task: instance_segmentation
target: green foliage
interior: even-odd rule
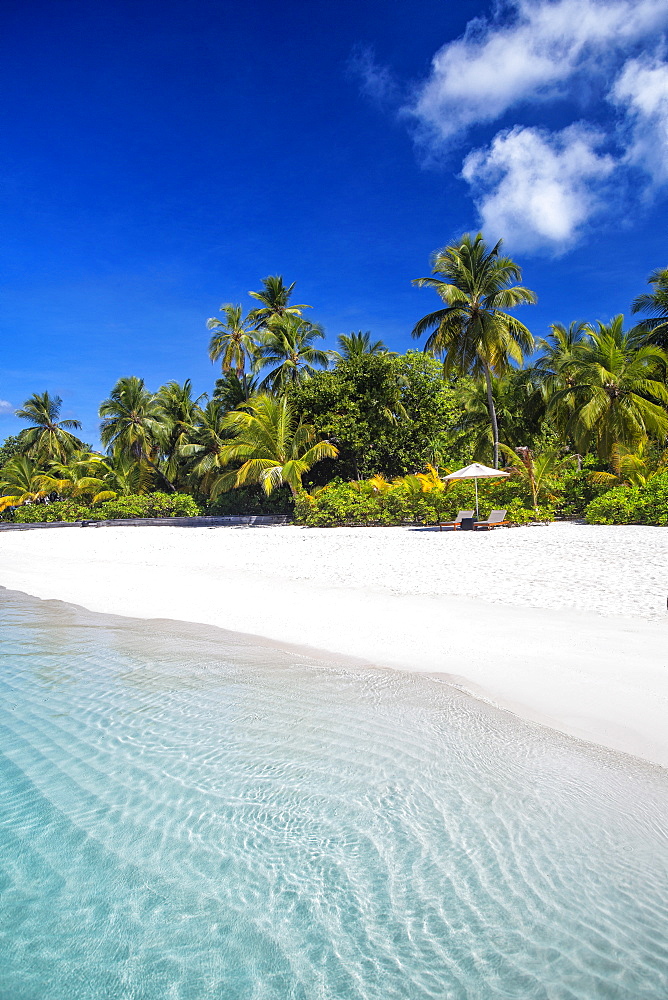
[[[343,478],[355,479],[377,473],[392,477],[423,468],[444,446],[446,429],[460,418],[461,410],[457,398],[457,379],[443,380],[441,364],[421,352],[412,351],[399,357],[365,354],[340,361],[333,371],[318,373],[290,394],[296,410],[306,422],[339,447],[339,457],[336,463],[324,461],[310,481],[322,484],[338,473]]]
[[[668,268],[658,268],[649,275],[648,282],[653,288],[652,292],[639,295],[634,300],[632,307],[632,313],[645,312],[649,314],[639,325],[638,329],[642,332],[648,334],[649,341],[668,350]]]
[[[544,422],[544,407],[542,399],[524,370],[513,369],[498,378],[490,378],[495,405],[501,451],[505,447],[530,446],[545,451],[545,438],[550,436]],[[465,379],[458,386],[458,399],[463,409],[463,414],[450,433],[450,439],[455,449],[461,451],[466,450],[466,456],[487,465],[494,461],[494,437],[490,422],[489,403],[485,383]]]
[[[207,507],[205,513],[209,515],[221,516],[240,515],[266,515],[293,514],[294,504],[288,487],[278,487],[268,497],[261,488],[256,486],[248,486],[238,488],[222,493],[211,503]]]
[[[121,496],[113,500],[91,506],[78,503],[74,500],[57,501],[50,504],[34,504],[23,506],[14,511],[14,521],[18,523],[33,523],[61,521],[135,519],[133,518],[162,518],[196,516],[202,512],[192,497],[182,494],[152,493],[148,494]]]
[[[5,465],[13,458],[22,454],[25,449],[20,435],[8,436],[0,447],[0,469]]]
[[[535,454],[526,446],[517,447],[514,451],[502,445],[501,447],[508,461],[504,470],[521,481],[523,495],[530,496],[534,507],[538,507],[539,501],[553,505],[559,498],[561,491],[561,478],[565,470],[572,467],[574,457],[570,455],[563,456],[558,448],[549,449]]]
[[[0,477],[0,510],[20,505],[27,501],[40,500],[58,489],[59,481],[48,475],[34,462],[25,455],[19,455],[10,460],[3,468]]]
[[[530,485],[523,479],[511,477],[507,479],[478,481],[479,506],[481,520],[493,509],[507,509],[509,520],[520,525],[535,520],[542,521],[554,519],[554,505],[544,497],[534,511]],[[474,506],[474,485],[472,481],[459,481],[448,491],[449,515],[454,517],[460,509],[468,509]],[[555,482],[554,491],[558,494],[558,488]]]
[[[258,335],[256,369],[269,366],[270,370],[263,378],[260,388],[273,392],[284,392],[289,386],[298,384],[308,378],[316,372],[316,366],[328,367],[330,359],[329,353],[321,348],[314,346],[314,341],[324,338],[324,332],[318,324],[314,324],[297,315],[287,314],[272,319]]]
[[[53,460],[65,461],[72,452],[82,447],[82,442],[69,431],[80,429],[81,423],[77,420],[71,419],[59,420],[62,404],[61,398],[45,392],[41,394],[35,393],[16,412],[16,416],[30,424],[21,434],[22,453],[38,461]]]
[[[426,315],[415,325],[412,334],[416,339],[429,331],[425,350],[444,359],[444,370],[485,380],[492,433],[494,467],[498,468],[498,446],[499,440],[492,377],[504,374],[513,364],[521,365],[524,353],[533,349],[533,337],[527,327],[505,310],[526,303],[534,303],[537,297],[530,289],[511,283],[521,278],[521,268],[508,257],[500,255],[502,240],[489,248],[480,232],[474,239],[467,232],[458,242],[435,252],[432,259],[432,276],[413,281],[416,286],[433,288],[445,304],[445,308]]]
[[[109,519],[187,517],[198,516],[201,512],[200,508],[192,497],[186,494],[158,492],[138,495],[119,496],[115,499],[98,505],[94,508],[96,519],[103,520]]]
[[[639,524],[668,526],[668,471],[654,476],[644,485],[632,487],[621,486],[610,490],[592,501],[586,509],[586,521],[591,524]]]
[[[207,329],[213,331],[209,346],[209,355],[212,361],[221,360],[222,372],[234,372],[238,377],[243,374],[247,361],[252,361],[255,354],[256,345],[252,336],[253,325],[248,317],[244,318],[242,306],[228,303],[220,306],[225,318],[224,322],[212,317],[207,322]]]
[[[552,394],[548,413],[554,413],[558,424],[563,407],[572,411],[566,429],[581,453],[595,448],[601,460],[609,462],[617,445],[626,445],[635,449],[648,434],[662,440],[668,435],[668,388],[664,382],[668,365],[668,354],[659,347],[648,343],[643,332],[623,330],[624,317],[620,314],[612,319],[609,324],[597,323],[597,330],[589,326],[587,338],[577,342],[568,362],[564,364],[560,376],[566,387]]]
[[[564,519],[584,517],[586,508],[592,501],[606,492],[609,488],[605,486],[598,486],[591,480],[591,467],[594,461],[591,457],[581,470],[573,470],[566,472],[561,481],[561,496],[556,507],[557,516]]]
[[[324,458],[336,458],[338,451],[330,442],[318,439],[313,427],[303,423],[298,417],[288,397],[278,398],[261,393],[230,413],[222,422],[222,429],[230,434],[231,442],[220,447],[219,464],[226,465],[233,463],[236,467],[220,476],[213,484],[211,495],[214,499],[220,492],[241,486],[259,484],[268,496],[276,487],[287,484],[294,496],[301,489],[303,476],[317,463]]]
[[[226,372],[215,383],[212,401],[219,404],[226,411],[234,409],[242,403],[246,402],[259,392],[259,378],[250,377],[246,373],[242,373],[241,377],[234,372]]]
[[[35,523],[70,522],[93,519],[91,508],[74,500],[65,500],[51,503],[40,503],[21,506],[14,511],[12,520],[16,523]]]
[[[263,289],[256,292],[250,291],[249,295],[261,304],[251,311],[249,318],[257,330],[265,327],[276,319],[288,315],[301,316],[301,310],[312,308],[305,304],[291,304],[290,301],[296,282],[286,286],[281,275],[270,275],[262,280]]]
[[[382,340],[371,341],[371,331],[364,331],[352,331],[350,335],[343,334],[338,336],[337,341],[339,348],[339,352],[334,352],[334,356],[342,360],[349,360],[354,357],[366,354],[394,354],[394,352],[390,352]]]
[[[342,525],[396,525],[411,523],[430,525],[454,519],[460,509],[469,509],[472,505],[472,484],[458,483],[449,490],[413,491],[400,481],[379,488],[369,480],[360,482],[334,482],[311,495],[302,492],[297,498],[295,505],[295,515],[298,522],[311,526],[324,527]],[[504,508],[508,510],[508,520],[515,524],[524,524],[538,520],[552,520],[553,511],[543,506],[534,511],[522,496],[517,484],[504,483],[487,486],[482,490],[484,501],[481,505],[481,519],[492,509]]]
[[[102,422],[100,431],[101,441],[115,460],[127,460],[148,465],[169,492],[176,492],[175,487],[158,465],[161,449],[168,448],[167,436],[170,426],[159,398],[146,389],[143,379],[133,376],[120,378],[111,391],[110,397],[101,403],[99,412]]]
[[[174,381],[164,384],[155,396],[159,409],[158,415],[163,427],[161,438],[161,448],[164,464],[163,470],[169,482],[182,489],[187,486],[187,475],[182,458],[182,451],[192,440],[202,415],[200,404],[204,395],[193,398],[191,380],[187,379],[182,385]]]

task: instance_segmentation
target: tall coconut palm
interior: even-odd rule
[[[109,398],[100,405],[99,414],[102,419],[100,435],[102,442],[109,454],[149,465],[168,492],[175,492],[175,488],[159,467],[160,448],[164,441],[165,435],[159,404],[155,396],[146,389],[143,379],[133,376],[119,379],[113,388]]]
[[[507,373],[499,377],[492,377],[492,388],[496,413],[500,450],[505,446],[515,447],[538,433],[545,408],[536,405],[532,384],[520,377],[523,373]],[[461,415],[453,425],[448,428],[447,439],[456,449],[465,448],[475,460],[489,463],[494,453],[494,439],[489,417],[487,389],[482,381],[458,384],[458,400],[463,409]]]
[[[624,315],[617,315],[609,324],[597,323],[597,329],[591,329],[589,342],[582,345],[569,368],[573,383],[553,395],[549,409],[557,407],[566,400],[573,409],[567,430],[573,434],[578,449],[584,451],[594,445],[601,460],[609,461],[615,444],[638,445],[646,435],[653,435],[662,442],[668,434],[668,388],[663,381],[668,367],[668,353],[659,346],[647,343],[643,333],[623,330]]]
[[[222,448],[221,460],[224,465],[239,463],[239,467],[220,477],[214,489],[214,494],[233,487],[254,484],[260,484],[267,495],[276,487],[287,483],[294,497],[302,487],[302,477],[319,461],[325,458],[337,458],[338,449],[327,440],[317,440],[315,429],[311,426],[302,424],[287,397],[277,398],[263,394],[242,405],[238,410],[228,414],[222,426],[232,434],[232,440]]]
[[[40,461],[55,460],[65,460],[69,454],[82,447],[82,442],[69,431],[80,429],[81,423],[77,420],[71,419],[59,420],[62,403],[60,396],[51,396],[47,391],[42,394],[33,394],[15,414],[21,419],[28,421],[33,425],[21,432],[21,442],[27,455]]]
[[[466,233],[459,242],[437,251],[432,258],[432,276],[413,281],[417,287],[433,287],[447,306],[423,317],[414,327],[412,334],[415,339],[430,331],[424,350],[444,358],[444,373],[457,372],[485,378],[490,423],[492,428],[494,467],[498,468],[499,450],[499,437],[492,378],[502,374],[514,363],[521,365],[524,353],[533,348],[533,338],[528,328],[504,310],[526,303],[534,303],[537,296],[528,288],[511,283],[521,279],[521,268],[513,260],[500,254],[502,243],[500,239],[490,250],[480,233],[474,238]]]
[[[200,402],[204,399],[205,393],[193,399],[191,379],[187,379],[182,385],[175,381],[171,381],[160,388],[155,397],[158,407],[159,417],[163,426],[161,443],[164,457],[164,471],[169,481],[180,487],[185,486],[185,472],[181,458],[182,447],[193,440],[196,425],[201,415]]]
[[[539,355],[533,367],[536,372],[540,373],[540,380],[549,395],[553,390],[565,388],[572,380],[569,373],[573,360],[577,358],[580,347],[589,342],[590,325],[584,321],[572,321],[568,327],[559,323],[550,324],[551,333],[545,338],[540,338],[535,345]]]
[[[539,356],[532,366],[527,369],[527,380],[542,397],[545,407],[556,393],[574,384],[573,363],[577,358],[582,346],[590,342],[590,325],[583,321],[572,321],[568,327],[559,323],[550,324],[551,333],[545,338],[540,338],[536,345]],[[550,417],[563,436],[571,416],[573,403],[570,397],[564,397],[558,406],[552,406]]]
[[[215,481],[219,478],[224,465],[223,450],[230,442],[230,432],[224,424],[228,409],[224,400],[215,396],[201,411],[192,441],[183,445],[180,450],[181,457],[189,462],[190,472],[198,484],[200,492],[209,497]]]
[[[314,342],[325,337],[322,328],[305,320],[299,316],[290,314],[274,320],[259,336],[258,358],[257,366],[271,369],[261,382],[260,389],[278,392],[299,382],[315,373],[316,367],[327,368],[330,360],[330,353],[314,346]]]
[[[650,315],[641,321],[637,329],[648,335],[651,342],[668,350],[668,268],[659,268],[652,272],[648,279],[648,284],[654,286],[652,292],[642,294],[636,297],[632,304],[632,310],[634,314],[645,312]]]
[[[284,284],[282,276],[269,276],[262,279],[263,289],[256,292],[252,291],[248,294],[262,304],[250,311],[248,317],[249,321],[253,324],[255,329],[260,329],[287,315],[300,316],[303,309],[312,308],[305,304],[290,304],[290,299],[296,284],[294,281],[289,287]]]
[[[337,340],[339,347],[339,352],[333,352],[336,357],[345,360],[359,357],[367,354],[396,356],[394,352],[390,352],[382,340],[371,341],[371,332],[354,331],[349,335],[342,334],[338,336]]]
[[[253,333],[255,326],[249,315],[243,318],[242,306],[227,303],[220,306],[224,319],[211,318],[207,320],[207,329],[213,332],[209,345],[209,355],[212,362],[220,360],[223,373],[234,372],[238,377],[243,378],[247,365],[251,364],[255,355],[256,346]]]

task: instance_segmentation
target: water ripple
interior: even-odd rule
[[[2,592],[0,611],[0,1000],[418,1000],[664,1000],[668,995],[668,775],[657,768],[577,742],[484,706],[428,677],[339,666],[195,627],[123,621]]]

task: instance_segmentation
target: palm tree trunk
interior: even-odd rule
[[[494,453],[493,462],[493,468],[498,469],[499,463],[499,439],[498,424],[495,405],[493,396],[491,375],[489,367],[483,360],[483,367],[485,375],[487,394],[488,409],[492,428]]]
[[[167,491],[171,493],[176,493],[176,488],[158,467],[156,464],[151,461],[144,451],[141,455],[146,462],[157,474],[167,488]]]

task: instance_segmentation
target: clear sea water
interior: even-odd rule
[[[434,678],[332,663],[194,626],[109,618],[0,591],[1,662],[0,667],[0,999],[5,1000],[376,1000],[549,1000],[666,1000],[668,996],[668,772],[579,742],[470,700]]]

